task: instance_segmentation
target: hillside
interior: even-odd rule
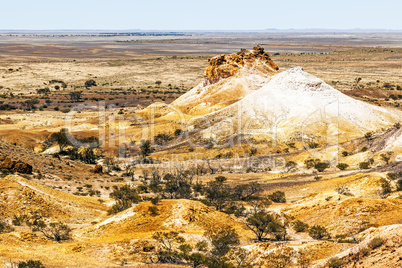
[[[245,134],[264,135],[282,142],[294,139],[300,140],[302,138],[308,140],[312,138],[327,139],[327,143],[345,141],[351,138],[361,136],[370,131],[375,131],[391,126],[400,120],[401,112],[387,109],[356,100],[343,94],[316,77],[306,72],[299,66],[282,72],[274,76],[268,83],[258,90],[232,105],[221,110],[207,115],[194,121],[194,129],[204,129],[211,124],[204,132],[214,133],[218,137],[232,134]],[[240,126],[232,122],[239,122]]]
[[[77,196],[53,189],[28,180],[17,175],[11,175],[0,179],[0,218],[13,218],[14,215],[19,216],[25,215],[31,217],[38,214],[45,218],[55,221],[63,221],[71,223],[81,223],[97,217],[104,217],[107,209],[105,205],[100,204],[97,198],[85,197]]]

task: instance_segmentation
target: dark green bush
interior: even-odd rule
[[[276,203],[286,203],[286,200],[285,193],[281,191],[277,191],[273,193],[268,196],[268,198],[272,201]]]
[[[326,229],[325,227],[319,225],[315,225],[309,229],[309,234],[312,238],[320,240],[324,239],[328,239],[330,238],[330,234],[329,233]]]

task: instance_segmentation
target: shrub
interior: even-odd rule
[[[286,203],[286,200],[285,193],[281,191],[277,191],[268,196],[268,198],[272,201],[276,203]]]
[[[386,195],[392,192],[391,185],[389,181],[385,179],[381,179],[381,181],[382,195]]]
[[[313,168],[315,165],[315,164],[319,162],[319,159],[308,159],[304,162],[305,164],[307,169]]]
[[[349,155],[349,152],[345,151],[344,152],[343,150],[342,155],[345,157]]]
[[[319,225],[315,225],[309,229],[309,234],[312,238],[320,240],[328,238],[327,239],[331,238],[330,237],[330,234],[328,232],[325,227]]]
[[[329,168],[330,166],[328,163],[324,162],[319,162],[315,164],[314,167],[318,172],[322,172],[326,170],[325,169]]]
[[[399,180],[398,180],[396,184],[397,188],[397,191],[402,191],[402,179],[401,179]]]
[[[271,225],[275,220],[273,216],[269,213],[264,211],[260,211],[255,213],[251,216],[247,218],[246,224],[249,229],[254,232],[258,241],[262,241],[266,236],[272,232]]]
[[[339,268],[343,266],[343,261],[340,259],[336,257],[334,257],[329,260],[328,261],[328,267],[331,268]]]
[[[176,129],[174,133],[175,136],[179,136],[184,132],[180,129]]]
[[[97,82],[92,79],[89,80],[88,79],[85,83],[85,87],[87,88],[98,85],[95,83]]]
[[[396,173],[389,172],[388,174],[387,172],[387,177],[392,180],[395,180],[399,178],[402,178],[402,172],[394,172]]]
[[[14,228],[9,224],[5,221],[0,220],[0,233],[5,233],[14,231]]]
[[[339,185],[337,188],[337,192],[340,194],[348,196],[353,196],[352,192],[351,194],[349,187],[348,189],[345,185]]]
[[[348,164],[344,163],[339,163],[337,166],[338,169],[340,170],[344,170],[348,168],[350,166]]]
[[[362,169],[370,169],[370,163],[368,162],[362,162],[360,163],[359,164],[359,168]]]
[[[155,216],[159,215],[159,211],[157,207],[155,206],[150,206],[148,209],[149,212],[151,216]]]
[[[373,250],[381,246],[385,243],[385,240],[383,238],[379,237],[374,237],[376,238],[371,239],[368,244],[368,247],[372,249]]]
[[[293,225],[293,229],[297,232],[304,232],[308,230],[309,226],[309,225],[299,220],[298,220],[294,222],[293,221],[292,227]]]
[[[13,218],[12,222],[14,226],[21,226],[25,221],[27,217],[26,215],[22,215],[20,216],[14,215]]]
[[[28,260],[27,262],[23,261],[18,263],[18,268],[45,268],[45,267],[40,261],[34,260]]]

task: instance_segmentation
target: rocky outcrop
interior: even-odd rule
[[[205,71],[204,76],[205,79],[204,86],[216,83],[221,80],[235,75],[246,66],[252,67],[254,64],[260,68],[265,68],[267,72],[275,72],[279,69],[277,65],[271,60],[269,53],[264,51],[264,49],[260,46],[256,46],[251,52],[245,49],[241,49],[241,51],[236,54],[225,55],[225,54],[218,56],[212,58],[208,60],[209,64]]]
[[[7,170],[11,170],[24,174],[32,174],[32,166],[28,164],[21,161],[15,161],[9,158],[4,157],[0,157],[0,170],[6,169]]]
[[[24,174],[32,174],[32,166],[26,163],[21,162],[17,162],[14,167],[14,171],[17,172]]]
[[[104,172],[103,171],[102,165],[98,164],[96,166],[95,164],[94,171],[93,172],[97,174]]]

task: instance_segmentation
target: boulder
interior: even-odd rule
[[[19,161],[15,164],[14,169],[14,171],[17,172],[24,174],[32,174],[32,166],[26,163]]]
[[[16,163],[17,162],[9,158],[5,158],[0,164],[0,169],[9,169],[9,170],[13,169]]]
[[[103,171],[102,165],[98,164],[94,167],[94,173],[102,173]]]

